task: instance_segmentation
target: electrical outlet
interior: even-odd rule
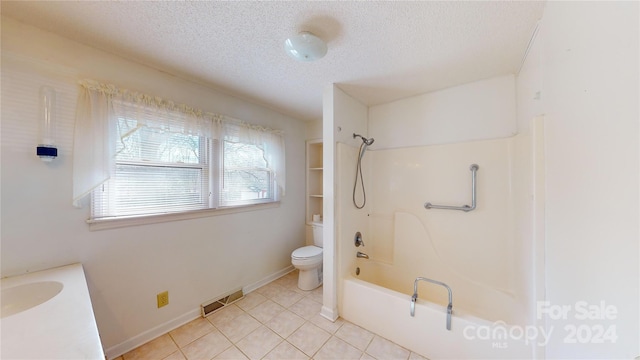
[[[164,292],[157,294],[157,307],[160,308],[169,304],[169,295],[168,291],[164,291]]]

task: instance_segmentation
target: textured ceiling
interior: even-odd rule
[[[384,103],[414,95],[495,76],[517,72],[538,19],[542,16],[544,2],[457,2],[453,1],[397,2],[129,2],[2,1],[2,14],[77,41],[259,103],[301,120],[321,119],[322,113],[322,88],[335,82],[346,92],[368,105]],[[329,50],[324,59],[309,63],[296,62],[284,53],[283,44],[287,37],[303,30],[310,31],[327,41]]]

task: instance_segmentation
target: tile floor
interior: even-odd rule
[[[308,292],[297,288],[297,271],[294,271],[248,294],[241,300],[220,310],[206,318],[198,318],[123,355],[115,360],[154,359],[176,360],[181,359],[195,360],[212,359],[373,359],[381,360],[394,359],[416,360],[424,358],[387,340],[342,319],[332,323],[319,315],[322,299],[322,287]]]

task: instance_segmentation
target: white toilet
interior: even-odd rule
[[[323,243],[323,230],[322,223],[317,223],[312,223],[313,233],[313,239],[314,245],[306,246],[294,250],[291,256],[292,260],[292,265],[299,270],[298,287],[303,290],[313,290],[322,284],[323,262],[323,251],[322,247]]]

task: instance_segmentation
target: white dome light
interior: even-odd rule
[[[321,39],[309,32],[300,32],[300,33],[285,40],[284,48],[288,55],[299,61],[314,61],[323,57],[327,52],[327,44]]]

